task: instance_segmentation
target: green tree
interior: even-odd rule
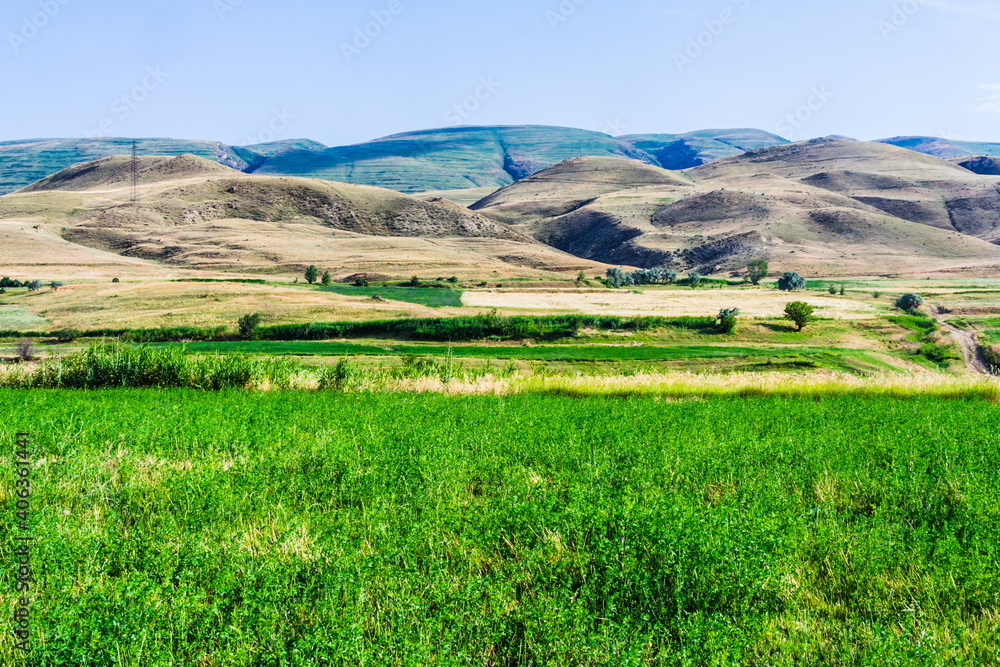
[[[797,301],[788,303],[784,310],[784,317],[794,323],[797,327],[797,331],[802,331],[810,322],[814,321],[814,308],[805,302]]]
[[[688,277],[688,283],[690,287],[695,288],[699,287],[702,284],[703,278],[699,273],[695,272],[691,272]]]
[[[763,259],[750,261],[747,266],[750,282],[754,285],[759,285],[760,281],[768,277],[769,271],[769,265],[767,261]]]
[[[806,280],[796,272],[786,272],[778,281],[778,288],[783,291],[794,291],[800,289],[804,289],[806,286]]]
[[[244,340],[256,340],[259,336],[259,332],[262,316],[258,313],[245,315],[238,320],[238,329],[240,338]]]
[[[923,304],[924,300],[922,296],[912,293],[906,293],[899,297],[895,304],[896,308],[900,309],[910,314],[916,313]]]
[[[321,284],[324,286],[330,286],[332,283],[332,276],[328,270],[322,274]]]
[[[305,272],[305,276],[306,280],[310,285],[315,284],[319,276],[319,273],[317,267],[313,265],[310,265]]]
[[[411,287],[419,287],[421,284],[421,279],[417,276],[412,276],[410,280],[407,285]]]
[[[586,275],[584,271],[580,271],[577,277],[577,281],[580,282],[585,282],[587,279]]]
[[[50,288],[54,291],[58,291],[59,288],[64,286],[64,284],[66,284],[61,281],[52,281],[50,284]]]

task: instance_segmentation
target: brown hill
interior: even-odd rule
[[[168,266],[270,273],[297,272],[311,263],[343,274],[365,272],[399,275],[483,274],[528,276],[551,271],[601,270],[592,263],[554,250],[491,219],[443,200],[425,201],[389,190],[300,178],[276,178],[244,174],[193,156],[173,158],[145,158],[140,161],[141,204],[137,207],[127,203],[131,193],[131,159],[115,158],[74,166],[18,193],[0,198],[0,219],[39,226],[77,245]]]
[[[739,270],[749,258],[768,257],[776,269],[828,275],[845,274],[863,275],[921,271],[964,265],[990,265],[1000,262],[1000,248],[989,242],[1000,236],[1000,179],[978,175],[941,159],[883,144],[827,139],[758,150],[665,177],[656,185],[640,179],[618,186],[621,167],[584,161],[557,165],[550,190],[543,189],[549,170],[512,185],[473,207],[559,249],[604,262],[700,271]],[[602,189],[581,187],[576,180],[602,184]]]

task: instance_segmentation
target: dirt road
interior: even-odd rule
[[[959,346],[967,365],[973,372],[984,375],[994,375],[985,359],[973,333],[958,328],[948,323],[945,318],[945,314],[941,311],[940,307],[934,307],[932,311],[939,325],[953,337]]]

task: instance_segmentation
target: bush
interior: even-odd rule
[[[50,288],[54,291],[59,291],[57,290],[62,287],[66,284],[65,283],[61,281],[52,281],[50,284]]]
[[[412,276],[410,280],[404,286],[414,287],[418,287],[422,284],[420,278],[416,276]]]
[[[778,281],[777,285],[779,290],[791,292],[797,290],[806,288],[806,281],[800,274],[793,272],[786,272]]]
[[[720,311],[718,318],[718,329],[720,333],[726,334],[730,334],[735,332],[737,325],[737,318],[740,312],[738,308],[728,308]]]
[[[873,292],[872,293],[872,297],[875,299],[879,299],[884,294],[880,291],[875,291]]]
[[[804,302],[796,301],[787,304],[784,311],[784,317],[794,323],[797,327],[797,331],[802,331],[804,327],[815,319],[813,315],[814,309],[812,306]]]
[[[238,330],[240,338],[244,340],[255,340],[259,337],[259,333],[262,317],[259,313],[245,315],[238,320]]]
[[[121,282],[119,278],[118,279],[117,277],[112,279],[112,283],[115,284],[119,283]]]
[[[460,281],[459,280],[456,276],[453,276],[448,278],[447,282],[451,284],[456,284]]]
[[[911,293],[907,293],[899,297],[895,303],[895,307],[910,314],[916,313],[924,303],[923,297],[917,294]]]
[[[835,295],[837,294],[837,290],[836,286],[832,285],[830,285],[828,289],[828,293],[831,295]]]
[[[699,287],[703,281],[703,277],[699,273],[695,272],[691,272],[689,275],[687,280],[690,287],[695,288]]]

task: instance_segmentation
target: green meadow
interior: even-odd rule
[[[28,662],[15,658],[10,632],[0,638],[0,663],[15,665],[616,665],[988,665],[1000,662],[1000,485],[1000,407],[982,400],[831,398],[667,400],[515,396],[503,398],[367,393],[148,390],[0,390],[1,437],[10,444],[19,430],[31,431],[35,597],[32,608],[34,650]],[[5,510],[13,512],[13,462],[0,470]],[[0,573],[3,603],[12,608],[13,569]],[[3,521],[2,561],[10,564],[13,521]]]

